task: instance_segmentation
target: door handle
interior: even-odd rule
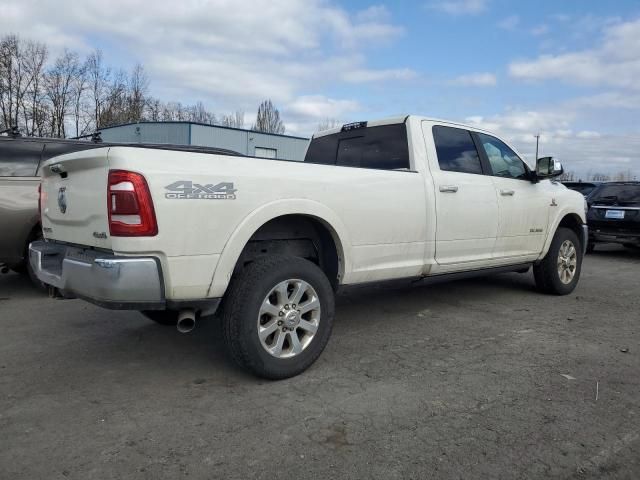
[[[456,193],[458,190],[458,186],[450,185],[444,185],[439,187],[439,191],[445,193]]]
[[[515,193],[515,191],[513,190],[501,190],[500,193],[503,196],[513,196]]]

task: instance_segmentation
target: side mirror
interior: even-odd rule
[[[550,178],[559,176],[563,174],[564,172],[561,162],[557,160],[552,157],[544,157],[537,160],[536,171],[536,176],[539,178]]]

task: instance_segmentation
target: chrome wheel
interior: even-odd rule
[[[577,266],[577,252],[572,240],[565,240],[560,247],[557,262],[557,268],[560,280],[563,284],[567,284],[571,283],[575,275]]]
[[[263,348],[271,355],[277,358],[289,358],[300,354],[312,341],[318,329],[321,316],[320,300],[316,292],[310,284],[300,279],[289,279],[278,284],[270,291],[261,304],[257,323],[259,340]]]

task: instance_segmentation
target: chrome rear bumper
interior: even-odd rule
[[[151,257],[119,257],[107,252],[103,252],[42,241],[32,242],[29,248],[29,259],[35,273],[41,281],[58,289],[66,296],[75,296],[105,307],[115,309],[165,309],[165,299],[161,267],[158,259]]]

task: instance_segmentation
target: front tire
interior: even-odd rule
[[[223,334],[231,357],[237,364],[258,376],[269,379],[283,379],[297,375],[312,365],[325,348],[331,333],[334,314],[334,293],[330,283],[322,270],[313,263],[300,257],[274,255],[261,257],[244,267],[232,280],[227,292],[222,316]]]
[[[580,276],[582,260],[582,251],[581,244],[575,232],[568,228],[560,227],[556,232],[548,252],[541,262],[534,266],[534,276],[537,287],[543,292],[558,295],[567,295],[575,289]]]

